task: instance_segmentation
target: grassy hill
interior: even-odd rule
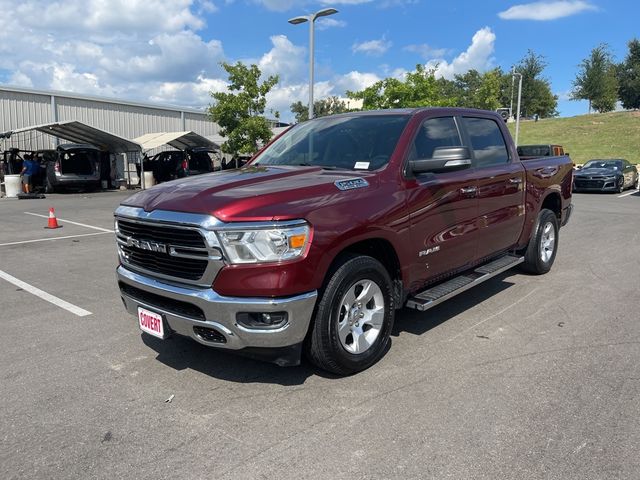
[[[561,144],[571,157],[574,163],[581,164],[591,159],[598,158],[624,158],[635,164],[640,163],[640,111],[630,111],[601,114],[594,114],[563,118],[544,119],[537,122],[529,121],[522,121],[520,127],[519,144]],[[515,123],[510,123],[509,128],[513,136],[515,132]]]

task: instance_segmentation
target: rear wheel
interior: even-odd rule
[[[636,179],[634,184],[634,188],[637,190],[639,189],[640,185],[640,174],[638,174],[637,176],[636,174]]]
[[[349,256],[344,262],[331,276],[318,305],[313,326],[308,339],[306,351],[308,358],[317,366],[327,371],[341,375],[349,375],[363,370],[374,364],[383,356],[387,348],[395,314],[392,281],[384,266],[372,257],[364,256]]]
[[[538,274],[543,274],[549,271],[554,262],[557,251],[559,230],[557,217],[551,210],[543,209],[538,216],[537,222],[525,253],[525,260],[523,264],[523,269],[529,273]]]

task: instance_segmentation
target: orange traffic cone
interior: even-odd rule
[[[62,228],[62,226],[58,224],[57,219],[55,215],[54,209],[52,206],[49,211],[48,224],[45,228],[48,229],[53,229]]]

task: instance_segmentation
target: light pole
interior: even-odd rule
[[[309,22],[310,26],[309,35],[309,47],[310,51],[309,56],[309,96],[308,115],[309,119],[312,119],[314,114],[313,98],[314,78],[314,24],[316,19],[322,17],[338,13],[337,9],[331,8],[326,8],[315,13],[304,16],[297,16],[287,21],[294,25]]]
[[[518,89],[517,110],[516,123],[515,138],[515,142],[516,148],[518,145],[519,130],[520,120],[521,103],[522,83],[522,74],[514,71],[512,79],[516,76],[520,77],[519,78]]]

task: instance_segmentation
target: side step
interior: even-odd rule
[[[427,310],[447,300],[452,297],[469,289],[519,264],[524,262],[524,257],[520,257],[512,255],[506,255],[478,267],[472,271],[466,272],[447,281],[427,289],[411,297],[407,300],[406,307],[422,311]]]

